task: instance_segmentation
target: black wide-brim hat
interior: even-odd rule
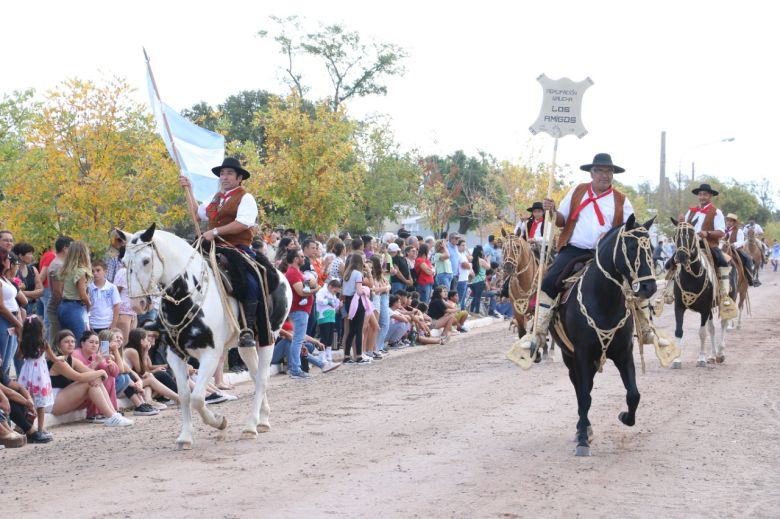
[[[693,195],[697,195],[702,191],[706,191],[712,194],[712,196],[718,196],[719,192],[711,187],[709,183],[704,183],[699,186],[699,187],[692,190]]]
[[[593,162],[591,164],[587,164],[580,166],[581,170],[590,172],[593,167],[600,166],[607,166],[612,168],[615,174],[625,172],[625,169],[614,164],[610,155],[606,153],[599,153],[594,156]]]
[[[534,202],[531,207],[527,208],[527,211],[532,213],[535,209],[544,210],[544,208],[542,204],[542,202]]]
[[[220,171],[224,168],[230,168],[234,169],[237,173],[241,174],[244,179],[250,178],[250,173],[242,167],[240,163],[237,159],[230,157],[224,159],[222,165],[212,168],[212,172],[217,176],[220,176]]]

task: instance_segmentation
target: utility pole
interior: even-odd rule
[[[660,167],[659,184],[659,192],[660,200],[664,200],[666,188],[666,132],[662,130],[661,135]]]

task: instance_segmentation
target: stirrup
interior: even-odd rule
[[[534,363],[539,350],[539,342],[540,338],[532,332],[525,335],[521,338],[513,343],[510,349],[505,356],[524,370],[528,370]]]
[[[255,340],[254,333],[250,330],[246,328],[240,331],[239,347],[256,347],[257,345]]]

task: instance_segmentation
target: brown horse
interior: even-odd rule
[[[728,328],[733,329],[735,328],[740,329],[743,310],[747,310],[749,316],[750,314],[750,306],[748,296],[749,283],[745,273],[742,258],[732,244],[725,244],[722,248],[723,252],[727,254],[730,258],[730,262],[733,271],[737,273],[736,288],[738,311],[738,317],[735,324],[734,319],[729,322]]]
[[[503,268],[506,281],[507,279],[509,297],[513,304],[514,321],[516,325],[519,339],[526,334],[529,321],[533,318],[534,313],[533,308],[529,303],[535,294],[539,262],[537,257],[528,241],[513,234],[507,234],[502,228],[503,244]],[[546,342],[541,351],[541,358],[548,358],[548,346]]]
[[[747,235],[743,249],[753,260],[754,268],[753,278],[755,282],[759,280],[759,271],[763,268],[764,262],[764,250],[762,244],[756,236],[753,228],[747,230]]]

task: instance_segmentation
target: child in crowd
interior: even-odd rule
[[[112,360],[116,363],[120,371],[116,378],[115,385],[115,391],[118,399],[123,395],[130,400],[134,407],[134,415],[139,416],[149,416],[158,414],[160,409],[164,409],[168,406],[161,406],[156,403],[152,404],[144,401],[144,391],[143,385],[138,376],[132,372],[131,366],[124,358],[124,339],[121,330],[116,328],[108,330],[104,330],[99,333],[99,343],[108,342]]]
[[[324,358],[328,362],[332,362],[332,347],[334,343],[336,316],[336,312],[340,306],[340,302],[338,298],[338,293],[341,288],[341,282],[337,279],[332,279],[317,292],[316,301],[317,322],[319,327],[319,336],[324,344],[325,348]]]
[[[18,383],[26,389],[33,401],[37,418],[37,431],[28,435],[28,440],[32,443],[45,443],[52,440],[52,435],[46,431],[44,426],[45,408],[53,405],[52,385],[45,357],[48,352],[50,359],[55,359],[55,356],[43,338],[43,322],[35,315],[31,315],[24,320],[20,348],[24,362],[18,377]]]
[[[90,328],[99,334],[101,331],[117,327],[119,316],[119,310],[121,302],[121,298],[117,287],[106,278],[107,267],[105,262],[101,260],[96,260],[92,265],[93,280],[88,287],[88,291],[92,306],[89,312],[89,320]]]
[[[455,317],[454,324],[456,327],[456,331],[460,333],[466,333],[467,329],[463,326],[469,316],[469,313],[461,308],[460,301],[460,295],[458,291],[454,290],[447,291],[447,301],[445,301],[447,307]]]

